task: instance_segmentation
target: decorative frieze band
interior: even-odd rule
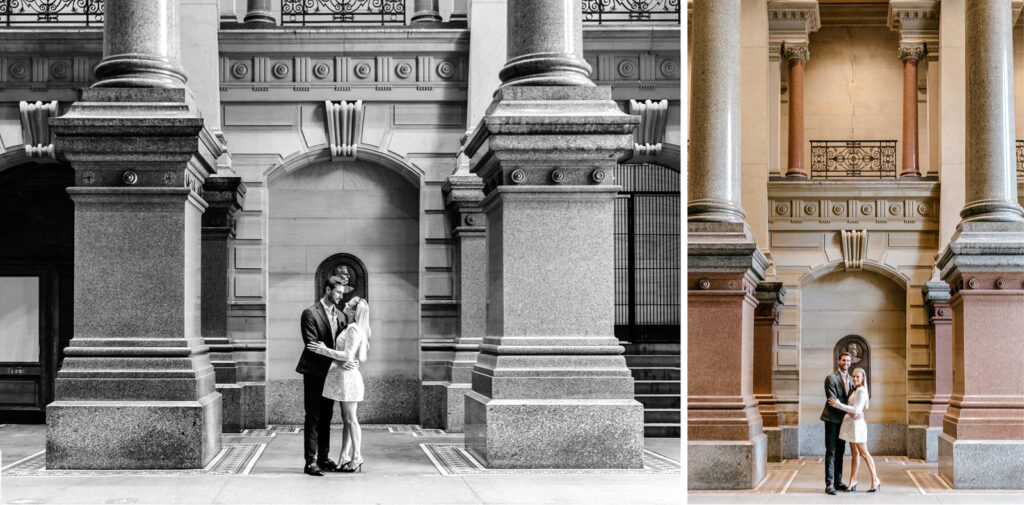
[[[339,102],[325,101],[325,115],[332,160],[347,159],[355,159],[357,155],[357,146],[361,142],[364,120],[363,103],[361,99],[354,102],[341,101]]]
[[[806,226],[816,229],[825,229],[848,228],[850,224],[860,227],[894,229],[937,229],[938,221],[938,211],[935,199],[925,198],[883,199],[849,198],[835,199],[812,199],[808,198],[786,199],[769,198],[769,227],[774,230],[794,229]]]
[[[29,158],[42,157],[56,158],[52,134],[48,124],[48,118],[59,115],[59,106],[57,101],[52,101],[48,103],[37,101],[33,103],[22,101],[19,105],[23,139],[26,154]]]
[[[640,123],[634,131],[634,155],[660,155],[662,148],[662,143],[664,139],[668,115],[668,100],[662,100],[655,102],[648,100],[640,102],[630,99],[629,106],[629,114],[640,116]]]
[[[30,86],[39,91],[45,91],[48,86],[67,86],[87,84],[94,81],[93,68],[99,61],[99,54],[95,57],[83,56],[66,56],[60,57],[17,55],[0,56],[0,91],[11,86]]]
[[[643,52],[634,54],[608,54],[604,53],[588,54],[584,57],[592,69],[590,78],[597,82],[650,81],[678,81],[680,77],[680,66],[678,55]]]
[[[251,85],[255,88],[268,85],[301,87],[310,85],[367,84],[375,83],[408,84],[466,82],[467,66],[465,57],[457,55],[445,56],[378,56],[356,57],[338,56],[333,58],[300,56],[292,57],[269,57],[257,56],[221,58],[221,86],[242,85]]]

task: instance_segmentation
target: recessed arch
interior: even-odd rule
[[[862,269],[866,271],[879,274],[891,280],[899,285],[904,291],[908,288],[910,280],[907,276],[892,266],[873,260],[865,259],[862,263]],[[837,260],[827,264],[819,265],[800,278],[800,285],[804,286],[820,278],[830,274],[847,271],[842,260]]]
[[[408,160],[390,151],[383,150],[375,146],[360,143],[357,150],[358,154],[356,160],[373,163],[390,169],[400,175],[414,186],[419,187],[423,179],[424,171]],[[320,162],[332,160],[329,145],[321,144],[312,147],[305,151],[294,153],[266,170],[263,174],[268,185],[275,179]]]

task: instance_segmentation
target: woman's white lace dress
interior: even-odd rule
[[[867,428],[865,419],[863,418],[856,420],[849,416],[845,416],[841,425],[839,436],[840,439],[854,443],[867,443]],[[849,405],[837,402],[835,407],[849,413],[858,413],[862,414],[868,399],[867,390],[863,387],[859,387],[848,397]]]
[[[361,333],[354,325],[349,325],[336,340],[336,350],[328,349],[326,355],[336,360],[331,365],[325,380],[322,396],[338,401],[364,401],[364,383],[358,367],[348,370],[341,368],[341,364],[338,360],[349,361],[355,359],[366,360],[366,342]]]

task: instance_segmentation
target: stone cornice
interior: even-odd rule
[[[930,50],[938,50],[939,36],[939,2],[934,0],[892,0],[889,5],[887,24],[890,29],[899,33],[901,46],[900,58],[904,59],[902,49],[903,45],[927,44]]]
[[[768,184],[768,219],[770,231],[796,231],[857,229],[899,231],[938,231],[939,182],[933,181],[862,180],[834,181],[805,181],[771,180]]]
[[[818,2],[811,0],[769,0],[768,7],[769,46],[781,46],[783,41],[796,43],[801,42],[807,43],[809,34],[820,29],[821,23]]]

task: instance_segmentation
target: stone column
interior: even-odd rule
[[[966,204],[961,214],[962,219],[949,245],[942,251],[937,267],[952,290],[951,307],[953,311],[953,388],[938,444],[939,474],[959,489],[1024,489],[1024,395],[1024,374],[1020,373],[1020,356],[1024,355],[1024,339],[1020,339],[1020,328],[1024,327],[1024,219],[1016,194],[1013,104],[1012,13],[1010,0],[972,0],[966,5]]]
[[[228,271],[230,263],[230,242],[234,237],[234,215],[241,207],[244,201],[245,189],[240,177],[215,176],[207,179],[203,184],[201,196],[209,204],[202,218],[202,282],[201,333],[206,344],[211,347],[210,358],[215,371],[216,389],[222,396],[222,426],[224,432],[239,433],[245,424],[242,397],[242,386],[238,384],[238,368],[233,356],[228,333],[229,307]]]
[[[807,48],[809,44],[809,34],[820,29],[819,6],[817,0],[768,0],[767,4],[769,33],[768,42],[770,65],[768,84],[771,103],[769,127],[773,156],[770,162],[771,174],[785,175],[787,170],[781,170],[779,156],[779,143],[781,69],[779,63],[784,55],[782,47],[800,47]],[[799,130],[801,138],[798,144],[800,156],[803,152],[803,127]],[[786,160],[786,168],[794,166]],[[801,92],[801,110],[803,105]],[[799,120],[803,120],[802,111]],[[791,111],[790,118],[794,117]]]
[[[903,79],[903,135],[902,168],[899,177],[921,177],[919,165],[918,149],[918,62],[922,60],[926,52],[924,44],[901,44],[898,53],[899,58],[903,61],[904,66]]]
[[[439,13],[438,0],[414,0],[413,5],[413,11],[410,23],[414,25],[425,23],[440,23],[442,19]]]
[[[693,9],[693,76],[691,99],[688,223],[688,404],[688,480],[690,489],[752,488],[765,476],[766,440],[753,391],[753,358],[755,285],[764,279],[767,260],[758,248],[745,222],[739,196],[739,123],[740,49],[739,0],[696,0]]]
[[[276,26],[278,22],[273,10],[273,0],[248,0],[247,5],[247,11],[244,20],[245,24],[257,27],[269,27]]]
[[[487,249],[485,219],[481,205],[484,183],[478,176],[465,172],[457,172],[449,177],[442,189],[445,199],[447,213],[452,230],[454,275],[456,280],[455,292],[458,300],[457,319],[457,338],[452,350],[454,358],[447,364],[442,405],[446,406],[442,419],[442,428],[449,432],[463,432],[464,426],[466,393],[471,390],[472,374],[486,330],[487,268]]]
[[[789,108],[788,131],[788,161],[786,177],[809,178],[809,171],[805,168],[804,157],[804,66],[809,57],[809,49],[804,45],[794,45],[786,43],[783,47],[783,54],[789,65]]]
[[[908,457],[934,462],[938,460],[938,436],[942,432],[943,420],[952,390],[953,362],[952,358],[953,324],[952,310],[949,305],[950,295],[950,287],[944,282],[928,282],[922,290],[926,310],[929,316],[930,360],[934,370],[932,396],[928,403],[924,425],[913,425],[908,427]]]
[[[472,376],[472,390],[466,394],[465,447],[491,468],[641,468],[643,463],[643,406],[633,399],[633,380],[614,334],[613,207],[618,188],[609,177],[619,158],[632,148],[632,132],[639,120],[620,111],[607,87],[595,87],[586,76],[589,70],[582,58],[581,6],[579,0],[522,0],[508,3],[509,58],[501,74],[503,83],[485,117],[465,146],[471,168],[485,183],[482,205],[487,219],[487,329]]]
[[[137,2],[117,0],[108,2],[104,28],[104,58],[96,70],[100,80],[63,116],[50,120],[58,149],[76,170],[75,186],[67,190],[75,202],[74,333],[56,380],[55,401],[48,406],[46,466],[52,469],[126,469],[201,468],[220,451],[221,419],[220,395],[214,390],[214,371],[200,333],[200,221],[207,204],[199,194],[202,183],[215,169],[221,146],[210,134],[189,98],[178,58],[177,2]]]
[[[779,309],[784,302],[785,288],[781,282],[764,281],[757,284],[755,295],[758,301],[754,318],[753,381],[753,390],[763,422],[764,432],[767,438],[767,461],[778,462],[797,454],[798,442],[797,437],[784,437],[773,393],[774,346],[777,336]],[[791,429],[785,434],[792,435],[796,432]]]

